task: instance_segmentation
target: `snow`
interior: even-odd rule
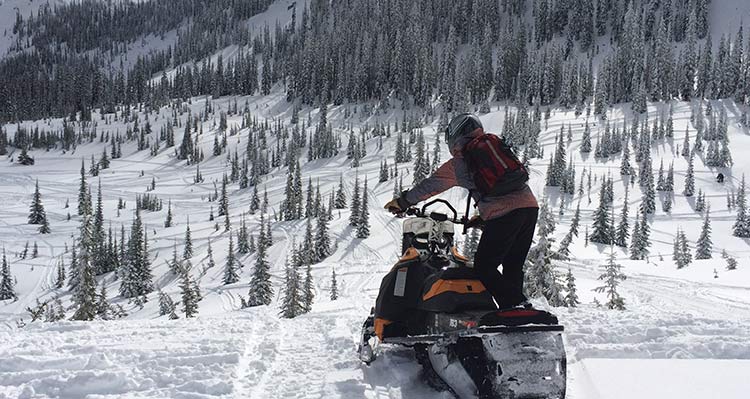
[[[694,398],[718,397],[725,399],[738,399],[747,397],[748,383],[746,377],[750,371],[750,361],[703,360],[695,361],[676,360],[606,359],[587,359],[569,368],[569,397],[593,397],[603,399],[660,398]]]
[[[71,153],[33,151],[37,164],[26,168],[7,162],[0,165],[0,197],[4,198],[0,221],[0,237],[18,281],[19,300],[0,305],[0,397],[113,397],[268,398],[307,397],[420,398],[442,397],[419,380],[420,368],[408,349],[387,348],[371,366],[363,366],[354,355],[361,323],[373,304],[381,278],[396,259],[401,223],[376,206],[390,198],[393,183],[373,184],[382,157],[392,157],[393,138],[378,152],[373,139],[368,142],[368,154],[358,171],[349,168],[346,159],[319,160],[303,166],[303,174],[320,180],[323,195],[335,188],[342,173],[350,195],[355,175],[370,175],[372,237],[358,241],[348,226],[348,210],[334,213],[331,229],[336,250],[329,259],[313,267],[317,300],[312,312],[292,320],[279,319],[277,303],[285,259],[294,238],[299,243],[305,222],[276,222],[273,227],[275,245],[269,250],[276,300],[269,308],[239,310],[239,296],[246,295],[254,257],[239,257],[243,267],[238,284],[221,285],[228,235],[208,222],[209,204],[204,201],[227,166],[225,156],[207,158],[200,166],[206,182],[193,185],[194,168],[177,163],[170,148],[153,158],[127,144],[123,149],[124,156],[101,174],[107,220],[118,230],[120,222],[129,227],[134,196],[143,192],[153,176],[157,182],[155,194],[172,202],[176,226],[162,229],[165,212],[144,212],[157,286],[178,300],[177,282],[165,265],[176,239],[180,245],[189,214],[195,253],[192,263],[205,297],[197,319],[170,321],[158,317],[155,297],[141,310],[116,297],[113,302],[124,305],[130,315],[121,321],[81,323],[73,322],[16,324],[36,298],[48,299],[58,296],[67,304],[69,295],[52,289],[56,265],[78,228],[75,206],[80,160],[101,153],[101,143],[85,144]],[[750,274],[747,242],[728,234],[734,218],[724,205],[726,187],[736,185],[739,173],[750,169],[740,150],[750,146],[750,137],[731,120],[730,133],[736,164],[723,187],[711,181],[715,172],[696,161],[696,172],[712,206],[715,250],[713,260],[698,261],[678,271],[671,261],[671,241],[678,223],[694,241],[702,220],[679,194],[671,216],[659,211],[653,220],[652,255],[648,262],[627,260],[623,253],[618,255],[628,277],[621,287],[628,311],[607,311],[590,304],[599,295],[592,292],[608,249],[573,241],[573,261],[558,264],[558,270],[572,269],[583,305],[576,309],[553,309],[565,326],[570,372],[570,398],[668,397],[701,398],[700,392],[718,392],[731,399],[747,383],[713,370],[746,370],[750,354]],[[40,187],[53,232],[43,237],[25,223],[35,178],[40,179]],[[267,97],[237,98],[239,105],[247,100],[252,113],[264,118],[288,118],[289,108],[280,92]],[[555,111],[542,135],[548,155],[560,126],[572,123],[575,137],[582,132],[582,120],[567,112]],[[576,140],[567,150],[577,164],[605,173],[610,168],[616,181],[616,204],[624,195],[618,172],[619,158],[603,164],[579,157]],[[271,208],[277,209],[283,195],[286,169],[276,170],[260,185],[268,190]],[[675,159],[677,193],[680,189],[686,164],[669,143],[655,147],[655,161]],[[230,211],[235,218],[249,205],[249,191],[231,189]],[[688,104],[674,103],[676,143],[690,118]],[[533,165],[532,187],[541,198],[546,161],[540,160]],[[481,117],[490,130],[498,132],[506,109],[493,107],[493,112]],[[27,240],[40,246],[39,258],[22,260],[15,257]],[[334,302],[327,299],[330,271],[336,267],[341,299]],[[740,268],[729,273],[718,253],[724,248],[740,260]],[[208,237],[212,243],[217,267],[203,271]],[[215,128],[208,120],[201,143],[209,154]],[[344,125],[343,107],[333,107],[328,118],[337,128]],[[149,117],[155,131],[172,116],[169,110]],[[372,126],[377,116],[364,116],[360,113],[346,123]],[[584,193],[581,204],[584,227],[597,201],[588,204]],[[572,212],[569,208],[555,232],[558,239],[565,234]],[[125,131],[121,122],[99,123],[99,131]],[[618,124],[630,115],[619,107],[610,114],[610,122]],[[120,218],[114,212],[118,196],[129,202]],[[444,197],[460,205],[461,190],[451,190]],[[205,107],[204,99],[193,99],[190,106],[196,114]],[[229,142],[244,150],[245,130]],[[28,122],[24,125],[59,126],[60,120]],[[106,279],[109,293],[117,293],[118,282]],[[435,125],[425,128],[426,141],[431,144]],[[631,190],[631,216],[637,205],[636,191]],[[257,215],[248,218],[251,231],[256,232]],[[394,111],[382,117],[397,121],[402,117]],[[222,98],[214,103],[221,109],[231,100]],[[71,199],[71,209],[64,209],[65,199]],[[74,214],[72,221],[65,221],[68,210]],[[229,124],[239,123],[238,117],[229,117]],[[309,110],[314,121],[318,110]],[[12,135],[15,125],[5,126]]]

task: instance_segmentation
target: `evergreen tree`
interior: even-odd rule
[[[66,272],[64,260],[61,259],[59,263],[58,264],[56,276],[55,285],[54,285],[56,289],[61,289],[65,284],[66,276]]]
[[[694,195],[695,189],[694,164],[694,153],[691,153],[689,159],[688,164],[688,168],[686,174],[684,192],[683,192],[686,197],[690,197]]]
[[[50,233],[50,231],[46,213],[43,206],[39,189],[38,179],[35,185],[35,190],[30,208],[30,213],[28,219],[28,223],[31,224],[40,225],[39,232],[42,234],[46,234]]]
[[[309,263],[305,265],[305,277],[302,286],[302,291],[301,295],[302,301],[302,308],[305,313],[309,312],[312,308],[315,296],[314,289],[311,265]]]
[[[727,264],[726,269],[729,271],[738,269],[737,268],[738,263],[737,261],[734,257],[730,256],[726,251],[727,250],[723,250],[722,253],[722,258],[726,259]]]
[[[317,261],[322,261],[330,255],[331,251],[331,245],[328,227],[328,218],[326,212],[320,212],[317,221],[317,227],[315,235],[315,253]]]
[[[572,271],[569,267],[566,277],[566,294],[564,298],[565,306],[570,307],[577,307],[580,303],[577,293],[577,290],[575,282],[575,278],[572,273]]]
[[[678,229],[677,233],[674,240],[673,251],[673,259],[676,264],[678,269],[684,268],[689,265],[692,261],[692,257],[688,246],[687,239],[682,229]]]
[[[356,227],[359,225],[361,214],[361,204],[360,191],[359,178],[356,176],[355,181],[354,191],[350,203],[350,210],[349,225]]]
[[[256,262],[254,272],[251,278],[250,285],[249,296],[247,302],[247,306],[255,306],[268,305],[272,302],[273,291],[270,279],[270,265],[266,258],[266,247],[264,243],[259,240],[257,249]]]
[[[147,250],[147,239],[141,218],[139,209],[136,209],[135,215],[131,229],[124,263],[122,267],[123,271],[123,276],[120,288],[120,293],[126,298],[144,298],[149,293],[153,291],[153,276],[151,271],[149,258]]]
[[[710,210],[707,208],[705,213],[704,222],[702,226],[701,232],[696,244],[696,253],[695,258],[696,260],[711,259],[712,257],[712,250],[713,244],[711,238],[711,223],[709,214]]]
[[[281,316],[285,318],[293,318],[303,313],[303,308],[300,295],[300,279],[298,271],[295,265],[291,265],[287,258],[285,269],[284,291],[281,306]]]
[[[191,236],[190,225],[189,219],[188,217],[186,228],[184,240],[183,259],[185,260],[189,259],[193,257],[193,248]]]
[[[557,274],[552,263],[552,254],[551,246],[553,239],[549,237],[554,231],[554,221],[548,209],[546,201],[540,206],[540,213],[539,222],[537,226],[538,243],[528,253],[525,278],[525,289],[529,297],[536,297],[541,296],[545,297],[551,306],[564,306],[564,298],[562,294],[562,288]]]
[[[643,260],[647,258],[649,252],[648,248],[650,245],[650,226],[648,225],[647,214],[643,211],[641,211],[641,219],[636,221],[631,238],[630,255],[630,259],[635,260]]]
[[[357,228],[356,237],[362,239],[369,237],[370,233],[369,215],[368,202],[368,188],[367,179],[365,178],[364,186],[360,208],[360,214],[358,220]]]
[[[89,321],[94,319],[97,314],[97,303],[96,282],[92,262],[93,251],[95,247],[92,222],[90,216],[84,216],[81,224],[80,231],[78,260],[80,271],[80,281],[73,293],[73,301],[77,309],[71,319],[81,321]]]
[[[610,218],[610,203],[607,199],[606,190],[607,184],[603,181],[600,193],[600,202],[594,214],[593,231],[589,237],[589,241],[604,244],[612,244],[615,238],[615,233],[612,228],[612,222]]]
[[[347,200],[346,199],[346,195],[344,191],[343,181],[343,177],[341,176],[340,178],[339,185],[336,192],[335,207],[337,209],[345,209]]]
[[[83,159],[81,163],[80,176],[80,181],[78,197],[78,215],[90,214],[91,210],[91,205],[89,201],[89,197],[87,193],[87,185],[86,180],[85,165]]]
[[[186,318],[193,318],[198,312],[198,303],[201,299],[201,295],[197,284],[191,277],[189,268],[185,267],[180,274],[181,278],[180,285],[183,310]]]
[[[746,238],[750,237],[750,215],[747,210],[747,204],[745,188],[745,177],[744,173],[736,195],[735,204],[737,210],[737,214],[735,222],[733,226],[733,235],[737,237]]]
[[[627,247],[627,242],[630,235],[629,231],[628,210],[629,205],[628,200],[629,191],[626,188],[625,197],[619,223],[615,232],[614,244],[620,247]]]
[[[625,274],[621,271],[622,267],[616,260],[614,249],[610,247],[610,252],[607,263],[603,267],[603,272],[598,278],[598,280],[603,281],[605,285],[595,288],[595,292],[602,293],[606,293],[608,301],[606,303],[607,308],[615,310],[625,310],[625,302],[618,292],[618,288],[622,281],[626,280]]]
[[[169,200],[168,203],[168,210],[164,224],[164,228],[168,228],[172,227],[173,220],[171,204],[171,200]]]
[[[14,290],[14,285],[13,278],[10,271],[10,266],[7,260],[4,247],[3,249],[2,264],[0,270],[0,300],[17,299],[17,296]]]
[[[338,290],[338,286],[335,269],[332,269],[331,281],[330,298],[333,301],[337,300],[339,295]]]
[[[159,316],[171,315],[175,315],[174,319],[178,318],[176,317],[175,311],[177,306],[174,302],[170,296],[162,291],[158,291],[159,312]],[[172,319],[172,317],[169,318]]]
[[[224,285],[231,284],[235,283],[239,281],[238,267],[234,251],[234,246],[232,233],[230,231],[229,240],[229,245],[228,252],[224,274],[223,281]]]
[[[589,126],[588,121],[586,121],[581,144],[580,148],[580,152],[583,153],[590,153],[592,148],[590,127]]]

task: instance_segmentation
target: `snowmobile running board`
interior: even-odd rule
[[[486,326],[464,330],[449,332],[441,334],[383,338],[382,344],[395,344],[409,346],[419,344],[432,344],[440,341],[453,340],[465,337],[479,336],[487,334],[506,333],[550,332],[563,332],[565,328],[561,325],[524,325],[522,326]]]

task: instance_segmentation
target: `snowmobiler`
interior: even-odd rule
[[[401,345],[414,348],[417,360],[423,365],[425,378],[433,387],[450,391],[461,398],[564,398],[566,385],[566,360],[562,337],[563,328],[553,314],[527,306],[498,310],[491,295],[476,276],[470,262],[456,250],[454,239],[454,225],[467,223],[466,216],[458,220],[456,210],[446,201],[438,199],[427,203],[421,209],[410,208],[405,211],[409,218],[403,221],[402,257],[383,279],[375,306],[363,326],[359,354],[361,360],[367,364],[374,362],[379,345]],[[453,216],[426,210],[436,204],[444,204]]]

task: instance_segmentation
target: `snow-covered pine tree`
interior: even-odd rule
[[[270,279],[270,265],[266,258],[266,244],[259,241],[257,251],[255,268],[250,282],[250,286],[247,303],[247,306],[253,307],[254,306],[268,305],[272,302],[273,291]]]
[[[302,308],[305,313],[309,312],[312,308],[312,303],[313,305],[315,295],[314,288],[311,265],[309,263],[305,265],[305,277],[302,286],[301,298],[302,300]]]
[[[169,295],[160,290],[158,292],[159,312],[159,316],[162,316],[174,314],[177,306]]]
[[[361,206],[360,187],[358,175],[355,179],[355,184],[353,194],[350,203],[350,213],[349,222],[350,226],[357,227],[359,223],[361,215]]]
[[[83,158],[81,162],[80,177],[80,181],[78,197],[78,215],[90,214],[91,210],[91,205],[89,200],[90,198],[87,193],[87,188],[85,166]]]
[[[73,293],[73,301],[77,309],[74,313],[72,320],[85,321],[93,320],[97,314],[97,310],[96,305],[97,301],[96,284],[92,262],[92,253],[95,247],[91,217],[87,215],[82,219],[80,230],[78,261],[80,269],[80,282]]]
[[[358,220],[357,226],[356,237],[361,239],[368,238],[370,234],[369,214],[368,197],[368,183],[366,177],[364,180],[364,185],[360,207],[360,214]]]
[[[258,188],[257,184],[253,186],[253,191],[249,208],[250,214],[255,214],[255,212],[259,209],[260,205],[260,201],[258,192]]]
[[[547,181],[547,185],[556,187],[562,185],[566,166],[566,158],[565,141],[563,135],[563,131],[564,127],[562,127],[558,138],[556,135],[556,149],[553,158],[551,158],[551,165],[548,170]]]
[[[140,210],[136,208],[135,216],[133,222],[130,233],[130,238],[127,245],[127,251],[124,263],[122,269],[122,279],[120,289],[120,293],[126,298],[131,298],[144,297],[149,293],[153,291],[153,276],[151,271],[147,248],[146,236],[140,214]]]
[[[168,207],[167,214],[165,219],[164,226],[165,228],[169,228],[172,227],[173,222],[173,218],[171,204],[171,198],[168,202]]]
[[[573,217],[571,220],[570,228],[568,232],[561,241],[559,248],[554,257],[556,259],[565,260],[569,259],[570,250],[569,247],[572,242],[574,238],[578,236],[578,231],[580,220],[580,203],[577,207]]]
[[[605,305],[610,309],[617,310],[625,310],[625,302],[618,292],[618,288],[622,281],[626,280],[626,275],[621,271],[622,267],[616,260],[614,248],[611,247],[607,263],[603,267],[603,272],[598,278],[599,280],[604,282],[604,285],[594,289],[595,292],[602,293],[606,293],[608,300]]]
[[[332,268],[331,281],[330,295],[330,299],[333,301],[337,300],[339,296],[338,289],[338,284],[335,269]]]
[[[642,201],[640,207],[646,212],[644,213],[653,214],[656,210],[656,193],[654,187],[654,183],[653,172],[651,168],[651,162],[650,153],[645,153],[642,164],[641,177]]]
[[[331,251],[331,246],[330,237],[328,229],[328,217],[326,212],[321,212],[318,216],[315,237],[315,257],[318,262],[322,261],[330,255]]]
[[[64,259],[61,259],[58,264],[57,270],[56,273],[56,277],[54,286],[56,289],[60,289],[65,285],[66,275],[66,270],[65,266]]]
[[[660,163],[657,180],[656,189],[658,191],[665,191],[666,189],[666,179],[664,173],[664,171],[663,158]]]
[[[628,214],[629,208],[628,198],[629,194],[629,190],[626,188],[622,211],[621,212],[619,221],[615,233],[614,244],[620,247],[627,247],[627,242],[630,235],[629,228]]]
[[[250,252],[249,240],[248,242],[249,234],[245,219],[243,215],[238,233],[237,234],[237,252],[244,255]]]
[[[239,281],[238,269],[239,269],[234,251],[234,247],[233,238],[232,232],[230,230],[229,239],[229,244],[228,251],[224,273],[223,280],[222,279],[224,285],[235,283]]]
[[[11,299],[15,300],[17,296],[14,289],[14,281],[10,271],[10,266],[7,260],[5,250],[3,247],[2,263],[0,266],[0,300],[6,300]]]
[[[49,225],[45,211],[42,203],[38,180],[36,180],[35,187],[35,191],[33,195],[32,203],[30,207],[30,213],[28,219],[28,224],[40,225],[39,232],[42,234],[46,234],[50,233]]]
[[[737,237],[746,238],[750,237],[750,215],[747,210],[747,203],[745,187],[745,177],[743,173],[741,182],[736,195],[735,202],[737,210],[737,214],[735,222],[733,226],[733,235]]]
[[[300,278],[296,265],[290,264],[288,257],[285,266],[285,272],[284,289],[282,298],[280,315],[285,318],[293,318],[303,313],[303,309],[300,292],[301,285]]]
[[[551,306],[564,306],[563,290],[559,281],[559,277],[552,263],[552,256],[551,243],[555,240],[549,237],[554,231],[554,220],[548,208],[547,202],[545,200],[540,207],[539,221],[537,225],[537,234],[539,238],[537,245],[531,248],[528,255],[527,260],[525,279],[525,288],[529,298],[541,296],[545,297]]]
[[[612,229],[612,222],[610,219],[610,203],[607,199],[606,190],[607,184],[606,182],[602,182],[599,205],[594,213],[593,222],[593,231],[589,237],[590,242],[600,243],[609,245],[613,243],[615,237],[615,233]]]
[[[340,176],[339,184],[336,193],[335,204],[335,208],[338,209],[345,209],[347,205],[347,201],[343,183],[343,176]]]
[[[678,269],[684,268],[689,265],[692,261],[692,256],[689,249],[686,236],[681,228],[678,228],[674,241],[673,246],[673,259],[676,264]]]
[[[723,250],[722,253],[722,258],[724,258],[725,259],[727,263],[726,270],[730,271],[738,269],[737,268],[738,264],[737,259],[729,255],[726,251],[727,250]]]
[[[189,216],[186,223],[186,227],[184,241],[183,256],[183,260],[187,260],[193,257],[193,248],[191,236]]]
[[[640,215],[640,220],[636,221],[631,238],[630,253],[630,259],[635,260],[642,260],[646,259],[649,253],[650,241],[650,227],[648,224],[647,214],[641,210]]]
[[[693,152],[690,147],[689,132],[688,127],[686,127],[686,129],[684,139],[682,146],[681,155],[684,157],[690,157]]]
[[[586,121],[581,144],[580,148],[580,152],[583,153],[590,153],[592,148],[591,147],[591,134],[590,127],[588,123],[588,121]]]
[[[224,216],[228,214],[229,210],[229,201],[227,191],[228,178],[225,172],[222,178],[221,190],[219,200],[218,216]]]
[[[201,295],[197,284],[191,277],[189,268],[185,267],[180,274],[180,285],[183,310],[186,318],[193,318],[198,312],[198,303],[201,299]]]
[[[212,246],[210,238],[208,241],[207,250],[207,261],[206,268],[212,268],[215,266],[215,262],[213,257],[213,253]]]
[[[170,270],[175,276],[178,276],[180,271],[182,267],[182,263],[180,258],[178,256],[177,246],[177,242],[175,239],[173,246],[173,252],[171,261],[168,262]]]
[[[694,195],[695,191],[694,163],[694,154],[692,151],[689,156],[688,167],[686,174],[684,191],[683,192],[686,197],[690,197]]]
[[[565,306],[570,307],[577,307],[580,303],[577,293],[577,290],[575,282],[575,278],[572,273],[572,270],[569,268],[565,278],[566,282],[566,293],[564,298]]]
[[[702,213],[705,209],[706,204],[705,200],[705,196],[701,189],[699,189],[696,199],[695,204],[695,210],[700,213]]]

